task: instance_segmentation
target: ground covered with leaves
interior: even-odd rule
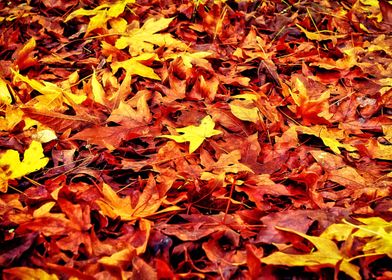
[[[392,202],[391,198],[392,122],[392,3],[384,0],[308,1],[154,1],[29,0],[25,1],[0,1],[0,269],[3,279],[392,279]]]

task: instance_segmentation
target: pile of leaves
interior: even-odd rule
[[[392,6],[391,1],[363,0],[210,1],[142,0],[109,1],[69,0],[28,0],[24,1],[0,1],[0,266],[2,279],[375,279],[391,279],[392,255],[391,191],[392,181]]]

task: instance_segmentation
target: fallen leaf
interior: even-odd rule
[[[357,151],[357,149],[349,144],[344,144],[338,141],[338,139],[344,139],[344,131],[340,130],[336,130],[329,129],[325,126],[316,125],[316,126],[309,127],[301,126],[295,126],[296,130],[301,133],[315,136],[321,138],[321,139],[325,145],[329,147],[335,154],[341,154],[339,148],[343,148],[349,152],[353,152]]]
[[[145,53],[153,53],[155,46],[163,47],[161,46],[181,48],[186,49],[187,47],[184,43],[178,40],[173,38],[171,34],[165,33],[161,34],[157,33],[167,28],[174,18],[166,18],[162,17],[158,19],[151,17],[145,21],[141,28],[135,28],[130,30],[126,36],[123,36],[118,39],[115,44],[115,48],[122,49],[129,47],[129,52],[132,56],[136,56]]]
[[[18,152],[14,150],[8,150],[4,153],[0,155],[0,167],[3,171],[0,175],[0,192],[7,192],[8,186],[8,180],[13,179],[19,178],[26,175],[41,169],[46,166],[49,161],[49,158],[45,157],[43,153],[43,149],[41,143],[36,141],[32,141],[28,149],[25,151],[24,156],[22,161],[20,161]]]
[[[12,268],[4,269],[3,272],[4,279],[9,279],[30,280],[58,280],[59,278],[54,274],[50,274],[43,270],[39,268],[19,267],[14,267]]]
[[[143,61],[153,60],[157,58],[155,54],[150,54],[146,53],[139,56],[131,58],[131,59],[119,62],[115,62],[111,64],[111,67],[114,75],[121,68],[125,69],[127,75],[138,75],[142,77],[148,78],[156,80],[161,80],[161,78],[155,73],[153,69],[141,63]]]
[[[318,33],[308,31],[304,28],[298,24],[295,25],[298,27],[304,34],[305,32],[306,37],[311,40],[321,41],[330,40],[332,41],[335,46],[337,42],[337,39],[346,37],[348,35],[342,34],[326,34],[320,33],[323,31],[316,32]]]
[[[215,124],[213,120],[212,120],[210,116],[205,116],[202,120],[200,125],[198,126],[191,125],[183,128],[177,128],[176,131],[181,135],[163,135],[159,137],[167,138],[171,139],[179,143],[190,142],[189,153],[193,153],[204,141],[207,138],[217,135],[221,134],[222,132],[214,129]]]
[[[272,265],[299,266],[307,266],[315,268],[320,268],[326,266],[341,270],[354,279],[358,280],[362,279],[359,273],[359,267],[356,266],[350,263],[348,258],[345,257],[339,250],[336,244],[332,241],[326,238],[311,236],[305,234],[297,231],[285,228],[277,227],[280,230],[293,233],[306,239],[315,246],[316,250],[306,254],[288,254],[281,252],[276,252],[266,257],[261,258],[261,262]]]
[[[368,218],[356,218],[364,225],[355,225],[346,221],[345,223],[358,230],[353,233],[353,236],[363,238],[369,238],[363,248],[364,253],[367,254],[375,253],[380,254],[385,254],[392,258],[392,223],[388,222],[383,219],[379,217],[372,217]]]

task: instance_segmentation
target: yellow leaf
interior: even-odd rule
[[[184,43],[178,40],[173,38],[171,34],[155,34],[167,28],[173,19],[174,18],[162,18],[158,19],[154,18],[150,18],[145,21],[144,25],[140,28],[136,28],[130,31],[129,35],[120,37],[115,43],[115,47],[119,49],[123,49],[129,46],[129,52],[132,56],[136,56],[145,52],[153,53],[155,45],[160,47],[165,46],[167,47],[174,46],[178,48],[186,49],[188,47]]]
[[[99,82],[96,75],[96,71],[94,69],[91,81],[91,84],[94,101],[103,105],[105,105],[106,104],[105,99],[105,92],[102,86]]]
[[[8,185],[8,179],[14,179],[19,178],[28,174],[36,171],[46,166],[50,158],[45,157],[43,153],[43,149],[41,143],[33,140],[28,149],[25,151],[22,163],[19,158],[19,153],[14,150],[8,150],[0,156],[0,169],[4,170],[0,175],[0,192],[6,192]]]
[[[347,36],[343,34],[338,35],[326,34],[322,34],[319,32],[317,33],[308,31],[300,25],[296,24],[296,25],[301,31],[305,33],[306,37],[311,40],[321,41],[330,40],[332,41],[335,46],[338,38],[343,38]]]
[[[44,96],[39,96],[35,97],[32,101],[38,103],[33,105],[37,109],[57,109],[64,102],[69,105],[73,105],[68,101],[68,97],[73,103],[80,104],[88,97],[83,95],[77,95],[70,92],[59,87],[55,84],[49,82],[43,81],[42,82],[25,77],[17,72],[13,71],[14,77],[28,84],[32,88],[40,93]]]
[[[365,14],[369,19],[374,18],[378,21],[376,22],[380,22],[384,19],[383,18],[382,14],[380,10],[379,0],[360,0],[360,3],[363,5],[358,9]],[[354,7],[358,5],[354,5]]]
[[[345,221],[345,223],[359,230],[353,232],[353,236],[368,239],[363,249],[365,254],[373,254],[371,253],[385,254],[392,258],[392,223],[388,222],[383,219],[379,217],[372,217],[368,218],[356,218],[364,225],[355,225]]]
[[[382,79],[378,80],[378,83],[383,87],[380,90],[381,95],[383,95],[387,92],[392,89],[392,78],[384,78],[386,79]]]
[[[121,266],[129,264],[136,255],[136,250],[133,248],[127,248],[122,250],[121,250],[111,255],[110,257],[106,256],[98,260],[98,263],[111,266]]]
[[[384,138],[389,142],[392,143],[392,125],[382,125],[382,129],[385,136]]]
[[[222,132],[214,129],[215,124],[210,116],[206,116],[201,122],[202,123],[198,126],[191,125],[183,128],[177,128],[176,130],[180,135],[163,135],[159,137],[169,138],[179,143],[190,142],[189,153],[193,153],[204,141],[206,138],[211,137],[215,135],[221,134]]]
[[[340,143],[337,139],[344,139],[344,135],[343,131],[337,130],[330,130],[325,126],[318,125],[310,127],[300,126],[296,126],[297,133],[298,132],[300,132],[304,134],[313,135],[320,138],[326,146],[327,146],[336,154],[341,154],[339,148],[343,148],[350,152],[358,151],[357,150],[357,149],[351,145],[347,144]]]
[[[29,280],[58,280],[59,278],[54,274],[50,274],[43,270],[38,268],[36,269],[31,268],[27,267],[14,267],[12,268],[4,269],[3,272],[3,276],[7,279]]]
[[[51,201],[53,202],[48,202],[43,205],[37,209],[35,211],[34,209],[33,216],[35,218],[37,218],[45,216],[49,214],[51,209],[55,206],[56,202]]]
[[[7,106],[5,112],[5,117],[0,117],[0,130],[9,131],[13,129],[20,121],[24,120],[25,122],[25,129],[37,124],[37,122],[30,119],[24,116],[24,114],[22,110],[16,106]]]
[[[101,28],[106,29],[107,24],[106,23],[108,20],[107,14],[106,10],[101,10],[103,11],[99,11],[91,18],[86,31],[85,36],[85,37],[88,36],[91,31]]]
[[[111,66],[113,74],[114,74],[121,68],[125,69],[127,75],[138,75],[142,77],[158,80],[161,80],[159,76],[155,73],[153,69],[141,63],[141,61],[145,61],[152,60],[156,58],[156,54],[144,54],[137,57],[134,57],[128,60],[127,60],[120,62],[115,62],[111,64]]]
[[[104,4],[99,6],[92,10],[79,9],[71,13],[65,20],[66,22],[76,17],[87,16],[94,16],[90,20],[85,35],[86,37],[92,31],[96,29],[101,28],[106,29],[107,25],[107,21],[113,18],[116,18],[121,15],[124,11],[126,6],[135,2],[135,0],[126,0],[124,1],[119,1],[113,4]]]
[[[350,263],[340,252],[336,244],[331,240],[321,237],[310,236],[300,232],[286,228],[276,227],[280,230],[293,233],[306,239],[312,243],[317,250],[311,252],[307,254],[288,254],[281,252],[276,252],[266,257],[260,259],[262,263],[273,265],[296,266],[322,267],[328,266],[334,268],[338,265],[339,269],[356,280],[360,280],[361,278],[358,267]]]
[[[244,107],[233,104],[229,104],[232,114],[238,118],[238,119],[255,123],[260,120],[259,111],[257,107],[249,108]]]
[[[209,52],[196,52],[192,53],[188,52],[178,52],[165,56],[165,60],[174,59],[180,57],[182,60],[186,68],[190,69],[195,65],[199,66],[203,66],[207,68],[211,67],[209,61],[205,58],[211,55],[213,53]]]
[[[7,105],[11,104],[12,102],[12,97],[8,89],[6,82],[0,77],[0,105],[6,104]]]
[[[390,145],[384,145],[377,142],[373,155],[374,159],[375,158],[386,160],[392,160],[392,146]]]

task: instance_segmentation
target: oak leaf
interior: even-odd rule
[[[0,175],[0,192],[7,192],[8,184],[8,180],[12,179],[16,179],[41,169],[46,166],[49,161],[49,158],[45,157],[43,153],[43,149],[41,143],[36,141],[32,141],[28,149],[25,151],[23,160],[20,161],[18,152],[14,150],[8,150],[0,156],[0,168],[3,172]]]
[[[190,142],[189,151],[190,154],[194,152],[203,143],[205,139],[213,136],[221,134],[222,132],[214,129],[215,124],[210,116],[205,116],[202,120],[200,125],[198,126],[191,125],[183,128],[177,128],[176,131],[181,135],[163,135],[159,137],[172,139],[178,143]]]

